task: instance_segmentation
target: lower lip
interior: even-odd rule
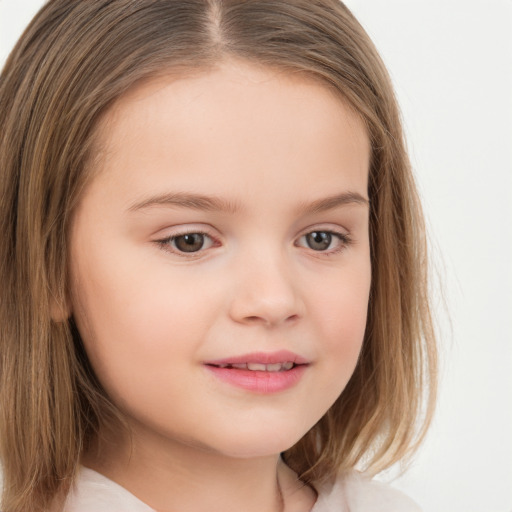
[[[304,365],[298,365],[289,370],[276,372],[243,370],[245,369],[223,368],[206,365],[206,368],[218,378],[230,384],[243,389],[257,393],[264,394],[276,393],[287,390],[297,384],[308,366]]]

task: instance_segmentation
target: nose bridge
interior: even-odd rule
[[[302,303],[298,292],[297,283],[294,279],[293,266],[286,249],[275,244],[262,244],[247,251],[241,256],[236,266],[236,278],[235,292],[232,303],[231,314],[236,321],[246,323],[261,323],[269,326],[296,319],[302,315]]]

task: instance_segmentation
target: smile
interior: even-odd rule
[[[272,353],[262,353],[248,354],[225,359],[205,362],[205,368],[213,375],[224,383],[258,394],[267,394],[276,393],[290,389],[298,383],[310,364],[305,358],[288,351],[281,351]]]
[[[226,364],[212,365],[221,368],[235,369],[255,371],[270,372],[278,372],[291,370],[294,367],[295,363],[290,361],[286,361],[288,362],[280,363],[267,364],[259,363],[248,363],[230,364]]]

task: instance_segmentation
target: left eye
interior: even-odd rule
[[[299,245],[306,246],[311,249],[319,252],[339,249],[348,243],[348,237],[344,235],[329,231],[313,231],[302,236],[299,240]]]

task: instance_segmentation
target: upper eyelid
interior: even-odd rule
[[[186,258],[191,260],[200,258],[202,254],[215,247],[219,243],[219,239],[203,230],[191,228],[189,229],[184,229],[165,237],[154,241],[164,250],[171,254],[175,254],[179,257]],[[352,239],[349,233],[343,233],[342,230],[338,230],[331,228],[317,228],[309,227],[294,239],[293,245],[296,247],[301,247],[298,243],[303,237],[316,231],[321,232],[329,233],[338,238],[342,247],[320,251],[314,251],[319,256],[323,255],[327,257],[340,252],[345,248],[352,243]],[[213,244],[209,247],[188,253],[172,247],[170,242],[179,237],[188,235],[189,234],[199,234],[209,238]]]
[[[315,224],[306,228],[301,231],[299,236],[303,236],[309,233],[314,232],[326,232],[340,235],[341,236],[349,236],[350,234],[349,230],[345,228],[339,227],[333,227],[324,225],[320,224]]]
[[[190,234],[199,234],[204,235],[216,240],[216,239],[220,238],[210,233],[210,229],[205,229],[192,227],[188,228],[179,229],[174,233],[160,237],[156,241],[167,240]],[[320,227],[316,225],[312,225],[300,231],[296,238],[299,238],[315,231],[322,232],[326,232],[345,237],[349,237],[350,233],[347,229],[327,227],[326,226]]]
[[[218,240],[219,237],[214,235],[212,232],[214,228],[207,226],[206,228],[202,227],[204,224],[201,226],[193,226],[189,228],[185,227],[169,227],[158,231],[166,233],[162,235],[155,234],[154,237],[156,242],[161,241],[168,240],[182,236],[193,234],[199,234],[204,235],[209,237],[213,240]]]

